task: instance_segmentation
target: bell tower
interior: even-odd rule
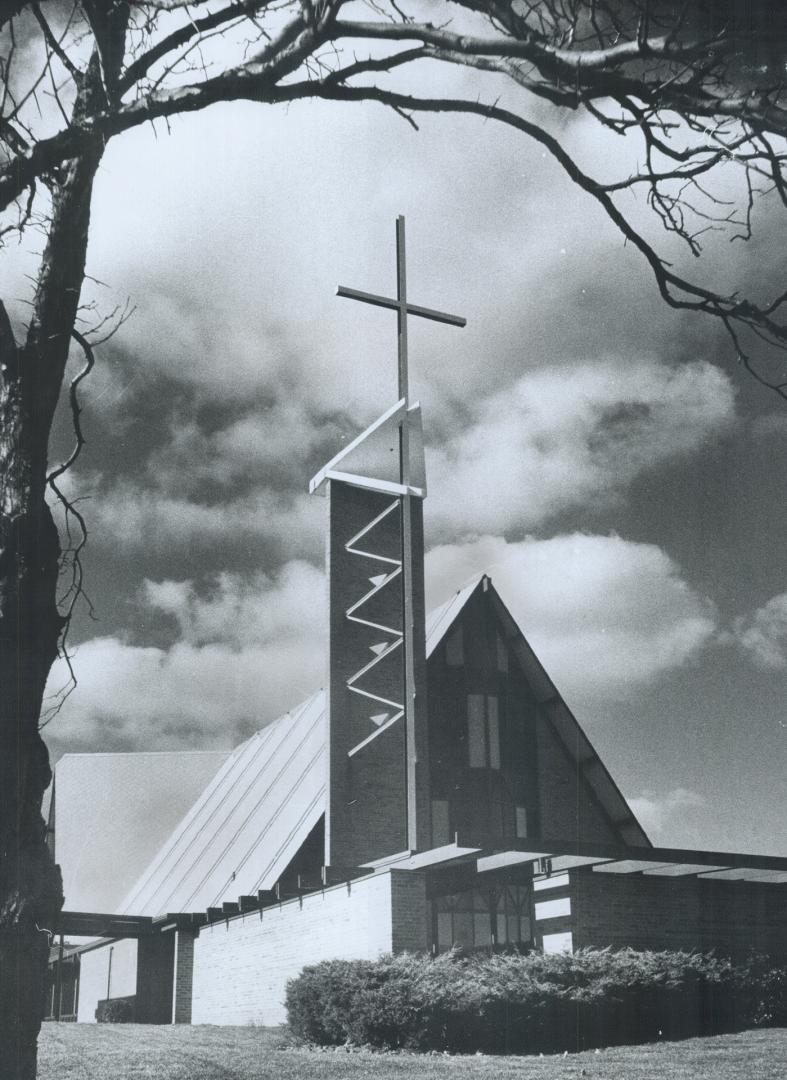
[[[399,400],[319,471],[310,484],[310,492],[328,495],[329,662],[328,687],[328,790],[325,865],[356,866],[405,851],[427,848],[430,843],[428,745],[426,715],[422,504],[427,492],[420,407],[409,402],[407,331],[408,314],[464,327],[465,319],[408,303],[406,293],[404,217],[397,218],[397,297],[389,298],[339,286],[338,295],[397,311]]]

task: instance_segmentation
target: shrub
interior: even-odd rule
[[[571,1049],[715,1033],[759,1023],[783,1023],[787,973],[760,958],[740,967],[716,956],[693,953],[584,949],[572,954],[551,955],[510,953],[464,957],[454,952],[434,958],[404,954],[372,961],[328,961],[307,968],[287,986],[286,1000],[291,1031],[307,1041],[330,1045],[352,1043],[391,1048],[522,1053]]]
[[[742,968],[740,983],[742,996],[744,1000],[748,1022],[756,1026],[787,1026],[787,967],[776,967],[770,958],[764,955],[753,953]]]
[[[95,1016],[98,1023],[133,1023],[135,1016],[135,996],[100,1000],[95,1011]]]

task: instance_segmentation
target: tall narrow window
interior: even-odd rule
[[[496,696],[488,696],[487,701],[488,739],[489,745],[489,764],[492,769],[500,769],[500,740],[498,706],[498,700]]]
[[[500,769],[501,763],[499,710],[497,697],[492,695],[470,694],[468,698],[468,760],[471,768],[487,768]]]
[[[515,809],[516,819],[516,838],[526,838],[528,834],[527,809],[523,806],[517,805]]]
[[[487,766],[485,719],[484,712],[484,696],[471,693],[468,697],[468,742],[469,764],[471,768],[483,768]]]
[[[505,641],[498,633],[496,636],[496,648],[497,670],[505,674],[509,669],[509,664],[508,649]]]

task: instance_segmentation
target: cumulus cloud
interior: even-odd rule
[[[521,534],[572,508],[615,502],[638,473],[698,448],[733,423],[733,392],[728,378],[709,364],[697,362],[673,369],[653,361],[622,363],[612,360],[532,371],[509,389],[478,400],[469,410],[471,419],[427,454],[430,497],[426,505],[428,535],[435,540],[481,534]],[[104,482],[86,475],[83,485],[99,493],[91,509],[97,542],[126,550],[143,547],[153,552],[179,546],[202,551],[220,542],[243,548],[265,539],[269,551],[283,558],[295,556],[319,557],[323,542],[323,503],[306,495],[306,480],[319,461],[333,455],[346,438],[345,420],[315,415],[303,403],[275,404],[253,415],[244,414],[208,431],[194,419],[171,422],[168,441],[151,452],[143,476]]]
[[[248,577],[236,574],[223,573],[217,576],[207,589],[198,590],[192,581],[144,581],[143,596],[149,606],[172,616],[177,620],[182,640],[195,646],[221,642],[235,648],[277,641],[304,641],[305,648],[311,648],[315,641],[323,641],[326,606],[326,576],[310,564],[302,561],[293,561],[284,565],[275,577],[259,574]]]
[[[687,843],[687,838],[695,835],[691,825],[691,812],[706,805],[706,799],[696,792],[682,787],[677,787],[662,794],[658,794],[648,790],[639,796],[628,798],[629,805],[651,839],[659,843],[669,842],[671,836],[677,833],[681,836],[681,843]]]
[[[772,598],[749,617],[742,617],[735,621],[732,633],[726,639],[737,643],[745,652],[757,667],[764,671],[775,671],[787,668],[787,591]]]
[[[208,484],[246,488],[261,484],[279,489],[287,487],[294,491],[305,492],[313,461],[331,457],[347,438],[352,425],[343,425],[335,418],[315,414],[302,402],[291,400],[262,405],[253,412],[232,416],[225,424],[206,430],[192,414],[176,415],[171,419],[167,443],[152,453],[147,463],[147,473],[152,485],[163,491],[184,493]]]
[[[438,603],[475,575],[486,570],[521,628],[560,690],[573,701],[624,696],[633,685],[649,683],[666,671],[679,667],[697,655],[714,635],[717,618],[713,606],[688,585],[674,561],[656,545],[631,542],[620,537],[571,534],[544,540],[530,539],[510,543],[499,537],[485,536],[468,543],[439,546],[427,555],[427,579],[430,583],[430,603]]]
[[[113,547],[119,552],[143,548],[151,555],[169,551],[174,547],[207,553],[220,544],[226,548],[252,549],[263,542],[280,558],[295,555],[318,556],[323,546],[324,502],[306,494],[286,495],[262,487],[230,500],[217,499],[211,503],[147,488],[137,482],[122,481],[111,486],[95,500],[91,511],[96,541]]]
[[[76,648],[73,664],[79,683],[49,727],[50,738],[67,737],[71,749],[111,750],[228,747],[310,695],[323,682],[325,666],[325,577],[308,564],[292,561],[274,579],[261,574],[248,579],[229,574],[221,575],[206,593],[188,581],[144,582],[143,599],[151,613],[163,613],[177,620],[180,638],[169,648],[137,646],[116,636],[94,638]],[[63,663],[57,662],[50,677],[48,692],[53,694],[68,681]]]
[[[696,362],[673,368],[653,361],[608,361],[596,364],[565,365],[556,369],[533,371],[504,392],[494,394],[474,407],[470,424],[440,447],[431,450],[428,461],[431,492],[427,513],[438,537],[460,533],[504,532],[533,527],[560,512],[590,502],[615,499],[641,471],[696,449],[731,424],[734,414],[733,390],[727,377],[708,363]]]
[[[326,594],[324,574],[306,562],[291,560],[274,576],[222,574],[206,583],[172,579],[145,582],[140,597],[151,619],[167,616],[177,627],[176,642],[169,647],[144,647],[111,635],[90,640],[78,647],[74,662],[79,684],[50,728],[51,737],[67,732],[70,748],[125,749],[226,746],[296,704],[323,683],[326,658]],[[434,606],[479,572],[487,570],[559,689],[578,702],[608,699],[686,662],[711,638],[715,625],[713,608],[687,585],[674,563],[659,548],[614,537],[574,535],[511,543],[490,535],[470,543],[438,547],[427,555],[428,604]],[[66,682],[62,665],[55,666],[49,692]]]

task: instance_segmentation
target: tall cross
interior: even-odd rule
[[[408,401],[409,392],[408,383],[408,352],[407,319],[408,315],[414,315],[460,327],[464,327],[467,323],[465,318],[409,303],[407,299],[406,288],[405,217],[399,214],[396,223],[397,280],[397,295],[395,299],[361,291],[338,285],[337,295],[397,311],[398,333],[398,388],[399,398]]]
[[[399,448],[400,480],[405,492],[402,496],[402,549],[403,635],[405,660],[404,689],[406,736],[407,788],[407,844],[414,851],[418,846],[416,781],[417,759],[415,724],[415,705],[416,691],[415,680],[411,497],[409,493],[410,473],[409,425],[407,411],[409,401],[407,316],[412,315],[460,327],[467,325],[465,318],[409,303],[407,299],[406,282],[405,222],[404,215],[398,215],[396,225],[397,277],[397,294],[395,299],[340,286],[336,289],[338,295],[370,304],[395,310],[397,314],[398,332],[398,395],[405,403],[404,417],[399,429]]]

